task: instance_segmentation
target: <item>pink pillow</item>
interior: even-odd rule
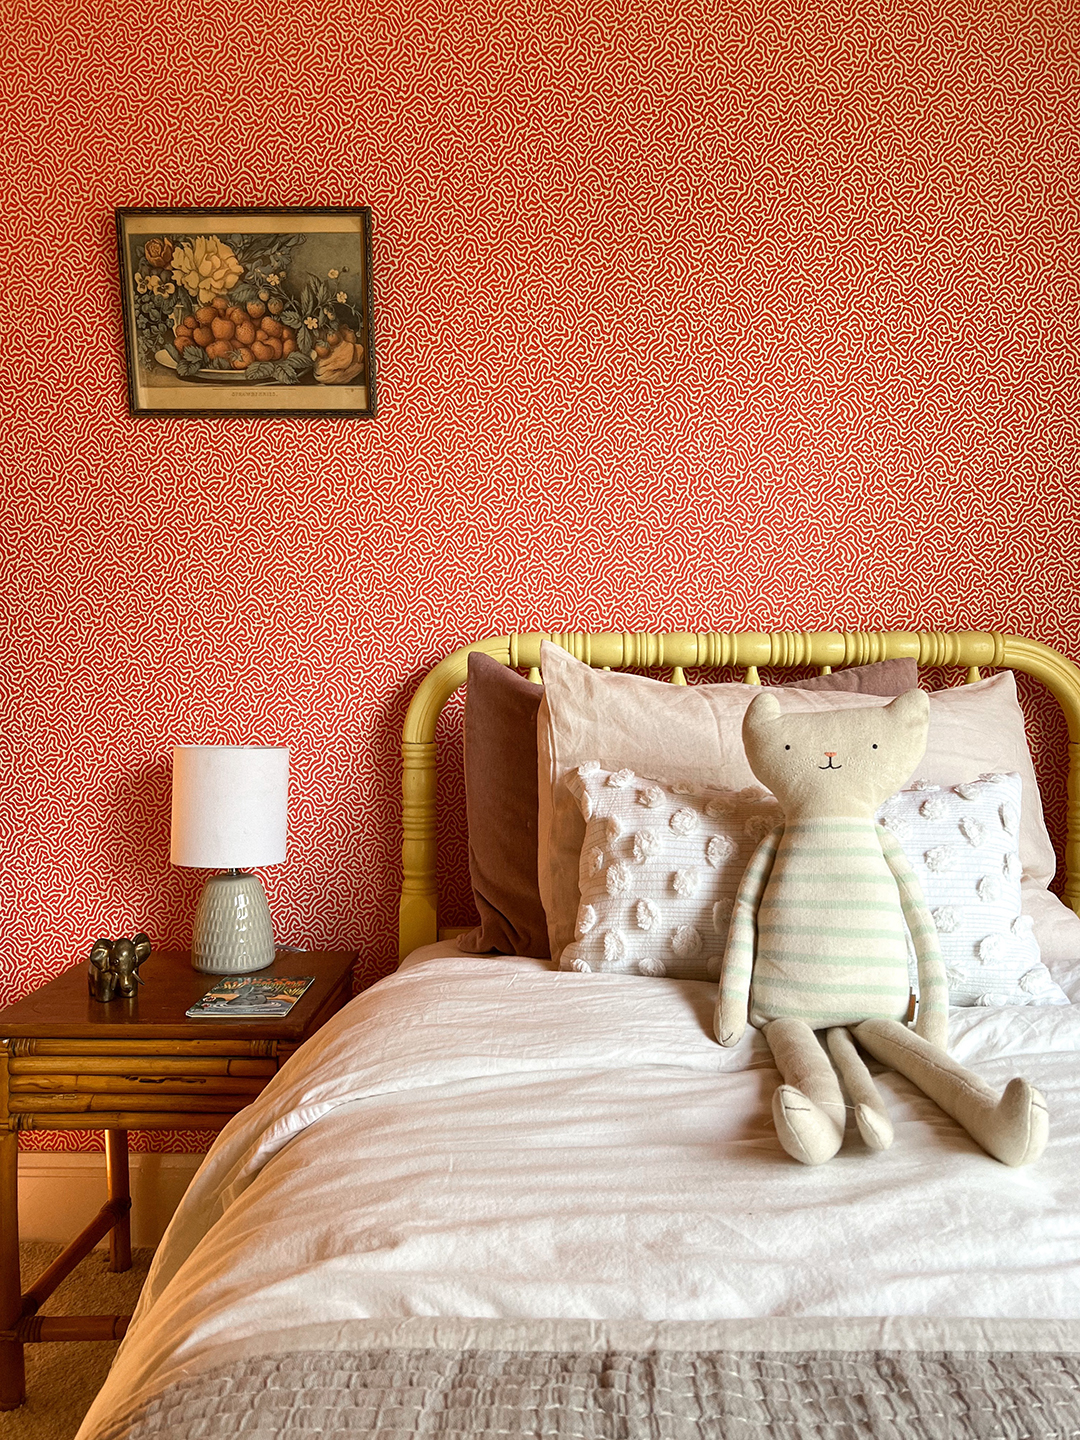
[[[489,656],[476,651],[469,656],[464,726],[464,761],[471,883],[481,924],[457,938],[459,949],[475,954],[492,952],[550,958],[548,931],[537,879],[538,796],[537,715],[543,690]],[[918,669],[914,660],[900,659],[836,671],[782,687],[855,692],[892,696],[918,686]]]

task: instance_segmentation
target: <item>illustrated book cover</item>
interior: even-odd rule
[[[264,979],[236,976],[221,980],[186,1012],[187,1017],[232,1019],[245,1018],[280,1018],[286,1015],[313,982],[314,977],[292,977],[273,979]]]

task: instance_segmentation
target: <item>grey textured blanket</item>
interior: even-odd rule
[[[369,1437],[373,1440],[414,1440],[418,1437],[556,1437],[560,1440],[907,1440],[1067,1440],[1080,1435],[1080,1355],[1035,1352],[985,1353],[937,1351],[655,1351],[643,1354],[389,1348],[330,1352],[303,1351],[243,1360],[180,1381],[100,1432],[110,1440],[231,1440],[290,1436]]]

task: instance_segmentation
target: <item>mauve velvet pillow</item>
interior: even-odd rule
[[[786,687],[820,691],[843,691],[888,696],[895,696],[918,687],[918,668],[916,660],[903,658],[835,671],[829,674],[792,682]]]
[[[538,768],[536,723],[543,690],[484,653],[475,652],[469,655],[464,727],[464,760],[471,883],[481,925],[457,937],[459,949],[475,954],[495,952],[549,958],[550,952],[546,920],[537,882]],[[849,691],[892,696],[918,686],[918,672],[915,660],[902,659],[843,670],[793,683],[785,688]]]
[[[469,655],[464,727],[464,764],[471,882],[481,925],[457,937],[458,948],[473,954],[492,952],[548,958],[550,954],[545,913],[540,898],[537,879],[538,767],[536,729],[542,689],[486,654],[474,652]]]

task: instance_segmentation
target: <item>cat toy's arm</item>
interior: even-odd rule
[[[722,966],[714,1019],[714,1032],[719,1043],[726,1047],[735,1045],[743,1034],[747,1023],[750,985],[756,946],[756,918],[784,828],[781,824],[766,835],[753,854],[741,881],[734,904]]]
[[[942,1049],[947,1049],[948,1005],[948,989],[935,925],[909,861],[900,844],[888,829],[878,824],[877,830],[885,859],[897,883],[904,917],[914,946],[918,963],[919,999],[915,1030],[918,1035]]]

